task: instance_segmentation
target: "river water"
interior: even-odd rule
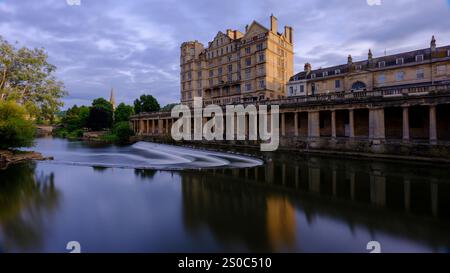
[[[357,159],[280,153],[260,154],[251,152],[255,157],[243,156],[236,152],[231,154],[141,142],[129,146],[97,145],[43,137],[37,140],[35,149],[47,156],[54,156],[56,160],[16,165],[0,172],[0,252],[68,252],[65,247],[70,240],[80,242],[82,252],[368,252],[366,246],[369,241],[379,241],[382,252],[449,252],[450,246],[450,170],[446,165],[409,162]]]

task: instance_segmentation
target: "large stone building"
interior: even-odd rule
[[[434,84],[449,80],[450,72],[449,62],[450,52],[450,46],[436,47],[436,41],[433,35],[429,48],[387,56],[378,57],[374,58],[370,49],[366,60],[354,62],[350,54],[346,64],[330,67],[312,70],[311,64],[306,63],[303,71],[293,76],[287,84],[287,96],[311,96],[323,94],[365,91],[380,90],[395,87],[428,84]]]
[[[212,103],[221,105],[244,102],[252,102],[271,99],[277,99],[285,96],[285,84],[293,74],[293,29],[285,25],[283,33],[278,32],[278,26],[277,19],[272,15],[270,19],[270,30],[254,20],[250,26],[246,26],[245,33],[229,29],[225,32],[219,31],[215,37],[206,48],[198,41],[185,42],[181,46],[180,71],[181,89],[181,103],[192,105],[194,97],[202,97],[206,105]]]

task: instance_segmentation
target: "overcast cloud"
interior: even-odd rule
[[[304,62],[310,62],[314,68],[345,63],[348,54],[352,54],[355,60],[366,58],[368,49],[371,48],[375,56],[397,53],[402,51],[428,47],[432,34],[436,35],[438,46],[450,44],[450,0],[384,0],[380,6],[369,6],[365,0],[296,0],[292,1],[274,0],[229,0],[225,1],[205,0],[176,1],[172,0],[81,0],[81,6],[70,6],[63,0],[0,0],[0,35],[10,42],[18,41],[20,45],[45,48],[50,55],[50,61],[58,67],[57,77],[65,83],[70,95],[65,99],[66,107],[75,104],[89,104],[93,98],[108,97],[111,87],[116,88],[116,101],[130,103],[142,93],[153,94],[163,104],[179,101],[179,46],[183,41],[198,40],[205,44],[212,39],[218,31],[230,28],[242,30],[255,19],[268,27],[271,12],[278,18],[280,32],[285,24],[294,27],[295,51],[295,72],[302,71]]]

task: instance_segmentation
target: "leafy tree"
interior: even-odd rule
[[[134,110],[136,114],[138,114],[144,112],[153,112],[158,111],[160,110],[160,106],[157,100],[151,95],[141,95],[140,98],[135,100],[134,103]]]
[[[163,107],[162,109],[161,107],[161,111],[171,111],[173,107],[176,107],[174,106],[178,105],[178,103],[170,103],[172,104],[168,104]]]
[[[122,122],[129,122],[131,115],[135,114],[134,113],[134,108],[131,106],[127,105],[123,103],[120,103],[115,110],[114,115],[114,121],[115,123]]]
[[[87,124],[90,110],[89,107],[85,106],[77,107],[79,106],[75,105],[73,107],[68,109],[62,119],[62,122],[65,127],[70,131],[81,129],[87,127]]]
[[[117,137],[117,141],[120,142],[128,142],[130,138],[130,137],[134,135],[134,131],[132,130],[130,126],[129,121],[122,121],[115,124],[113,130],[113,134]]]
[[[10,100],[14,100],[20,104],[24,105],[29,114],[39,120],[46,120],[52,122],[54,121],[54,117],[58,110],[63,104],[61,100],[67,93],[64,88],[63,83],[57,80],[54,75],[56,67],[47,61],[48,56],[44,49],[31,49],[24,47],[17,49],[0,36],[0,101]]]
[[[35,129],[34,125],[30,120],[26,118],[27,115],[26,110],[15,102],[11,101],[7,101],[5,102],[0,102],[0,149],[14,148],[21,147],[28,147],[33,145],[33,142],[35,133]]]
[[[88,127],[94,130],[99,130],[109,128],[111,128],[113,123],[113,108],[111,103],[102,98],[97,98],[99,99],[94,100],[90,109],[88,121],[87,123]]]

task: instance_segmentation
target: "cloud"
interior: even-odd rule
[[[349,53],[357,60],[365,58],[370,47],[376,56],[383,54],[386,49],[387,54],[429,46],[431,35],[436,35],[439,45],[450,44],[450,9],[445,0],[396,0],[382,1],[382,5],[368,6],[366,0],[329,0],[325,1],[307,0],[230,0],[225,2],[212,0],[142,0],[128,1],[114,0],[94,1],[82,0],[80,6],[68,6],[65,0],[20,1],[12,0],[0,0],[0,34],[10,42],[19,41],[19,45],[46,48],[50,61],[58,67],[57,75],[65,84],[70,94],[65,100],[67,106],[74,104],[90,104],[91,100],[98,97],[108,97],[111,87],[115,88],[117,101],[129,103],[143,93],[151,93],[163,104],[179,101],[179,45],[186,40],[198,40],[206,44],[220,31],[230,28],[242,30],[255,19],[268,27],[271,12],[278,17],[280,32],[284,24],[294,27],[295,53],[295,71],[302,71],[304,62],[310,62],[315,68],[345,63]]]

